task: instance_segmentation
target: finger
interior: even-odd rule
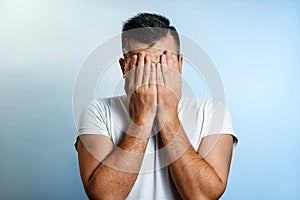
[[[180,80],[181,78],[181,69],[179,63],[179,55],[175,54],[172,55],[173,60],[173,64],[175,68],[172,70],[171,68],[170,71],[171,69],[173,73],[172,75],[170,72],[170,76],[173,76],[174,73],[174,75],[176,78],[176,79]]]
[[[128,70],[131,70],[135,68],[137,64],[137,57],[138,59],[137,55],[133,55],[131,61],[130,69]]]
[[[172,55],[171,51],[167,50],[166,53],[166,62],[168,66],[168,67],[173,68],[173,64]]]
[[[144,66],[145,52],[141,51],[143,52],[140,52],[138,56],[139,56],[138,62],[137,65],[140,66]]]
[[[161,57],[161,63],[162,67],[166,67],[167,65],[166,54],[162,54]]]
[[[172,60],[168,63],[172,63],[173,64],[168,67],[169,72],[168,70],[169,76],[170,78],[174,79],[177,78],[173,76],[177,76],[180,71],[179,67],[178,56],[176,54],[172,53],[168,56],[170,57],[168,58]]]
[[[148,55],[145,57],[145,61],[146,60],[143,74],[142,83],[144,85],[148,85],[150,80],[150,76],[151,64],[151,59]]]
[[[164,83],[163,77],[161,69],[161,65],[159,62],[156,67],[156,71],[157,83],[158,85],[162,85],[163,87]]]
[[[161,69],[164,82],[165,86],[166,85],[168,84],[169,76],[169,69],[167,63],[166,56],[167,55],[163,54],[161,56]]]
[[[129,93],[132,93],[132,90],[134,90],[135,76],[135,68],[137,61],[137,55],[133,55],[132,58],[131,63],[131,67],[129,71],[127,73],[126,79],[128,80],[126,80],[128,83],[128,89]]]
[[[156,66],[153,62],[151,65],[150,76],[150,87],[151,85],[152,84],[156,84]]]
[[[173,64],[175,68],[173,69],[176,70],[178,72],[182,71],[180,69],[178,55],[174,54],[172,54],[172,58]]]
[[[144,64],[145,54],[146,53],[142,52],[140,53],[139,54],[137,63],[136,72],[136,76],[135,83],[137,88],[139,88],[142,84],[143,72]]]

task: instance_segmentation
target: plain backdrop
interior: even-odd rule
[[[122,22],[139,12],[154,12],[167,16],[180,32],[202,46],[214,62],[223,81],[226,97],[226,103],[231,113],[235,131],[239,138],[239,144],[235,149],[227,189],[221,200],[285,199],[294,200],[300,199],[300,76],[300,2],[288,0],[276,1],[271,0],[259,1],[195,1],[154,1],[120,0],[116,1],[76,0],[0,0],[0,150],[0,199],[6,200],[23,199],[87,199],[80,179],[76,152],[73,145],[76,137],[76,127],[73,119],[72,106],[72,98],[73,84],[82,64],[94,49],[112,37],[120,33]],[[99,83],[96,96],[106,95],[111,92],[114,78],[120,79],[117,62],[115,62],[116,73],[112,79]],[[202,88],[201,80],[190,78],[190,86]],[[191,71],[185,70],[186,76]]]

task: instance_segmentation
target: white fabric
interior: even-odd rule
[[[234,146],[238,141],[233,131],[231,119],[229,112],[223,104],[210,100],[188,97],[182,97],[179,103],[178,110],[178,115],[187,136],[194,149],[198,149],[201,139],[206,136],[212,134],[229,134],[233,135],[235,139]],[[163,146],[158,132],[158,130],[156,122],[152,130],[152,135],[149,140],[140,173],[127,199],[141,199],[145,200],[164,199],[181,199],[175,187],[164,158],[164,154],[158,151]],[[128,103],[126,95],[117,97],[102,99],[98,98],[90,102],[82,111],[78,126],[78,135],[87,134],[97,134],[104,135],[112,139],[114,145],[117,145],[125,134],[130,121],[130,115],[128,109]]]

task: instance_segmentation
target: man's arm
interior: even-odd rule
[[[206,136],[201,143],[197,153],[190,144],[188,139],[179,121],[174,120],[173,122],[167,122],[161,130],[161,134],[164,145],[167,145],[168,158],[175,161],[171,163],[170,168],[171,174],[175,184],[179,192],[184,199],[199,199],[203,200],[208,199],[217,199],[222,195],[225,190],[230,166],[232,152],[233,142],[232,136],[227,134],[218,135],[219,139],[215,139],[216,135]],[[202,152],[206,152],[208,151],[205,146],[209,146],[211,143],[209,140],[216,142],[212,149],[210,150],[209,154],[202,158],[198,155]]]
[[[162,140],[167,150],[167,153],[170,161],[175,161],[170,164],[171,175],[179,192],[184,199],[218,199],[223,193],[226,187],[227,180],[231,159],[233,144],[232,135],[221,135],[217,141],[213,148],[207,156],[203,158],[200,157],[198,153],[203,154],[208,151],[206,147],[211,147],[211,141],[216,136],[206,136],[201,143],[198,152],[195,151],[191,145],[183,129],[177,114],[178,108],[178,103],[181,96],[181,80],[182,56],[179,56],[179,61],[177,56],[168,51],[165,54],[161,55],[161,62],[157,66],[157,73],[156,73],[158,85],[158,102],[159,106],[157,112],[158,123],[160,128],[160,132]]]
[[[79,140],[78,147],[78,151],[80,170],[83,183],[86,191],[90,199],[125,199],[130,192],[135,182],[138,175],[151,131],[156,112],[156,108],[157,92],[154,84],[156,79],[155,74],[155,66],[151,66],[151,60],[149,56],[145,56],[145,53],[141,52],[139,56],[133,55],[129,68],[131,71],[127,74],[125,82],[125,89],[129,98],[130,106],[132,114],[132,120],[127,131],[125,136],[115,149],[111,140],[104,136],[84,136]]]
[[[125,199],[131,190],[136,180],[143,158],[143,153],[144,153],[148,142],[148,138],[140,138],[131,136],[135,134],[149,134],[151,127],[145,127],[145,129],[135,133],[135,129],[129,128],[126,135],[117,148],[114,148],[112,141],[107,136],[91,135],[83,135],[78,141],[78,154],[81,177],[87,194],[90,199]],[[87,146],[94,146],[93,151]],[[92,137],[94,138],[87,138]]]

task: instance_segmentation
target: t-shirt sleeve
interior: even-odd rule
[[[84,108],[81,113],[78,123],[78,130],[77,128],[78,135],[89,134],[98,134],[110,137],[112,136],[109,133],[107,123],[108,123],[107,118],[108,112],[107,114],[107,109],[108,109],[105,105],[105,101],[104,103],[102,99],[97,100],[95,99],[88,103]]]
[[[216,101],[212,100],[208,100],[205,104],[204,111],[204,121],[202,134],[202,138],[209,135],[218,134],[229,134],[233,136],[234,140],[234,146],[236,146],[238,139],[235,133],[234,132],[230,113],[228,109],[223,103]]]

